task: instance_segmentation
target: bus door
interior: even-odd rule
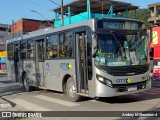
[[[19,59],[19,44],[14,44],[14,65],[15,75],[15,79],[17,83],[19,80],[19,73],[18,75],[19,71],[18,65]]]
[[[36,40],[35,43],[35,66],[36,64],[35,69],[37,83],[37,86],[45,86],[44,75],[44,39],[39,39],[41,40]]]
[[[76,33],[76,62],[77,60],[76,65],[77,79],[78,91],[76,92],[88,94],[88,64],[87,60],[88,62],[87,55],[87,47],[86,32],[82,32],[80,33]]]

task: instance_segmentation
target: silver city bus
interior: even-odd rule
[[[145,91],[151,88],[150,71],[150,65],[148,47],[147,34],[143,22],[127,18],[113,17],[109,18],[92,18],[76,23],[55,28],[47,28],[31,32],[18,38],[7,40],[8,70],[8,74],[9,78],[14,79],[18,82],[23,83],[25,90],[30,92],[35,87],[63,92],[72,101],[76,101],[80,100],[81,96],[96,97],[110,97],[130,94]]]

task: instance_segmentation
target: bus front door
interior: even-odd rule
[[[77,92],[81,93],[88,94],[88,71],[87,67],[88,69],[87,56],[87,47],[86,43],[87,45],[86,36],[86,32],[80,32],[82,33],[77,33],[76,36],[76,62],[77,60],[76,64],[77,63],[76,67],[77,81],[76,80],[77,84],[78,90]]]
[[[43,86],[44,87],[45,86],[44,75],[44,39],[39,39],[41,40],[36,40],[35,43],[36,48],[35,55],[35,64],[36,62],[35,66],[36,64],[35,69],[37,83],[37,86]]]

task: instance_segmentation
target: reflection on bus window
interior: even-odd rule
[[[70,33],[65,33],[65,35],[60,35],[59,38],[60,38],[59,43],[59,57],[62,58],[71,58],[72,56],[72,34]]]
[[[8,53],[7,57],[8,55],[8,60],[13,60],[14,56],[13,48],[14,50],[13,44],[8,44],[7,47],[7,55]]]
[[[65,43],[63,34],[62,33],[59,37],[59,45],[64,45],[64,43]]]
[[[30,40],[31,41],[27,41],[27,49],[34,49],[34,42]]]
[[[28,50],[27,53],[27,58],[29,59],[33,59],[34,57],[34,50]]]
[[[59,49],[59,57],[62,58],[68,58],[72,57],[72,47],[70,46],[61,46]]]
[[[33,59],[34,57],[34,42],[30,40],[28,41],[27,42],[27,59]]]
[[[22,59],[26,59],[26,51],[22,51],[20,55],[21,60]]]
[[[53,47],[51,48],[47,48],[47,57],[48,59],[55,58],[56,58],[58,54],[57,49],[57,47]]]
[[[146,35],[144,34],[138,36],[138,34],[133,33],[127,34],[98,34],[98,50],[96,58],[96,63],[97,65],[106,66],[118,66],[137,65],[143,65],[148,63],[148,50],[147,48],[148,44]]]
[[[46,50],[46,55],[47,59],[57,58],[58,54],[58,46],[57,48],[58,41],[57,43],[58,39],[58,35],[52,35],[49,37],[47,37],[46,46],[47,47]]]
[[[27,47],[26,46],[26,41],[22,41],[21,43],[20,41],[20,58],[22,59],[26,59],[27,57],[27,53],[26,55],[27,50],[26,52],[27,48],[26,50]]]

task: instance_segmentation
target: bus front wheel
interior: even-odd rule
[[[30,86],[29,85],[29,80],[26,74],[24,74],[23,77],[23,86],[25,91],[27,92],[32,91],[32,87]]]
[[[77,90],[76,85],[73,79],[70,77],[67,82],[66,87],[66,94],[68,99],[73,102],[77,102],[77,101],[81,100],[82,96],[81,96],[77,94]]]

